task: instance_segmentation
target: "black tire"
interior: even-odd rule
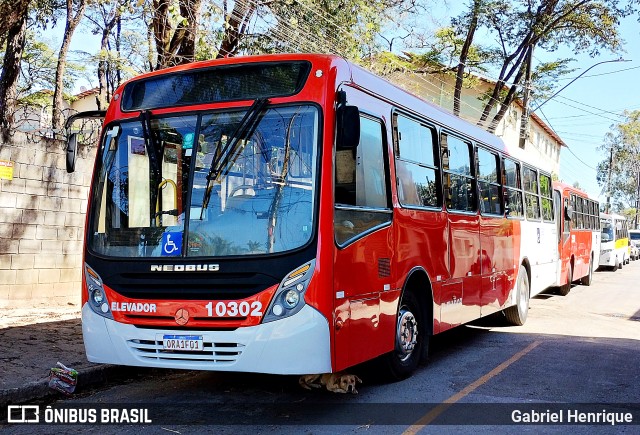
[[[625,263],[625,261],[624,256],[621,262],[618,262],[618,269],[622,269]]]
[[[391,381],[399,381],[407,378],[414,372],[424,355],[426,355],[429,343],[429,338],[426,332],[426,323],[416,295],[410,291],[403,294],[397,316],[395,340],[395,349],[382,357],[383,367],[386,373],[386,378]]]
[[[567,282],[561,286],[560,285],[558,293],[562,296],[565,296],[569,294],[573,280],[573,270],[572,265],[573,264],[569,263],[568,270],[567,278]]]
[[[527,317],[529,305],[530,291],[529,278],[524,266],[521,266],[519,270],[516,285],[516,305],[505,309],[504,312],[506,319],[510,324],[517,326],[524,325]]]
[[[586,286],[590,286],[592,284],[593,276],[593,261],[591,260],[589,264],[589,270],[588,275],[582,278],[581,280],[581,284]]]

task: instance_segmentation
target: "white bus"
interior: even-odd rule
[[[613,270],[620,268],[625,264],[629,264],[630,258],[629,233],[628,232],[627,219],[623,216],[615,214],[610,214],[600,213],[602,237],[601,238],[600,267],[607,267]]]

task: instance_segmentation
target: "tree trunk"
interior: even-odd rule
[[[179,47],[176,54],[174,64],[182,64],[195,61],[196,41],[199,19],[199,14],[202,0],[185,0],[180,2],[181,15],[187,18],[187,25],[180,24],[174,36],[181,33],[183,35],[179,43]]]
[[[108,55],[107,58],[101,58],[98,64],[98,81],[99,93],[97,99],[99,110],[103,110],[107,107],[109,99],[108,72]],[[118,22],[121,15],[121,10],[118,4],[116,5],[112,18],[104,23],[104,27],[102,33],[100,51],[106,55],[109,51],[109,37],[113,29]]]
[[[500,108],[496,114],[493,118],[487,130],[492,133],[495,133],[497,126],[502,119],[513,102],[515,98],[518,87],[527,66],[523,64],[521,69],[515,77],[513,81],[513,85],[509,89],[507,94],[500,104]]]
[[[6,39],[7,41],[10,37],[8,33],[23,21],[25,15],[28,11],[32,0],[0,0],[0,46]]]
[[[234,56],[238,50],[241,37],[246,31],[249,23],[256,10],[256,3],[243,0],[237,0],[234,4],[233,10],[230,14],[226,14],[226,19],[228,26],[225,27],[225,33],[216,57],[221,58]]]
[[[66,0],[67,15],[66,16],[66,24],[62,44],[59,52],[55,80],[55,86],[53,102],[52,119],[52,125],[54,137],[58,137],[59,135],[63,135],[64,129],[64,122],[62,110],[64,102],[63,99],[63,79],[66,66],[66,59],[72,36],[84,13],[86,6],[86,0],[79,0],[77,13],[73,16],[73,0]]]
[[[460,53],[459,62],[456,74],[456,81],[454,90],[453,109],[454,115],[459,116],[460,114],[460,105],[464,74],[465,66],[467,62],[469,52],[478,23],[478,17],[480,12],[481,0],[474,0],[474,4],[466,38]]]
[[[21,64],[26,38],[26,27],[28,11],[9,29],[6,40],[7,45],[2,67],[2,72],[0,76],[0,128],[4,142],[8,142],[14,122],[14,116],[17,103],[17,84],[20,72]]]
[[[168,14],[169,4],[169,0],[153,0],[152,23],[153,32],[157,56],[155,69],[161,69],[166,67],[169,65],[168,58],[168,50],[170,41],[171,27]]]

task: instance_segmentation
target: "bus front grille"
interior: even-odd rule
[[[240,343],[214,342],[203,342],[203,351],[185,351],[167,350],[163,349],[163,342],[156,340],[148,340],[133,339],[126,341],[129,348],[136,357],[145,360],[170,361],[187,361],[208,362],[222,365],[231,364],[237,361],[244,349],[245,345]]]
[[[192,274],[164,273],[160,275],[148,273],[122,273],[111,278],[111,286],[116,292],[128,298],[140,300],[236,300],[248,298],[274,285],[280,281],[266,274],[250,273],[204,273]]]

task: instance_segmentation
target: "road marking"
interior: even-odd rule
[[[414,435],[435,420],[438,416],[444,412],[453,404],[457,402],[472,392],[503,371],[508,367],[541,344],[541,341],[535,341],[489,372],[482,376],[459,392],[448,398],[435,408],[431,410],[406,430],[403,433],[403,435]]]

